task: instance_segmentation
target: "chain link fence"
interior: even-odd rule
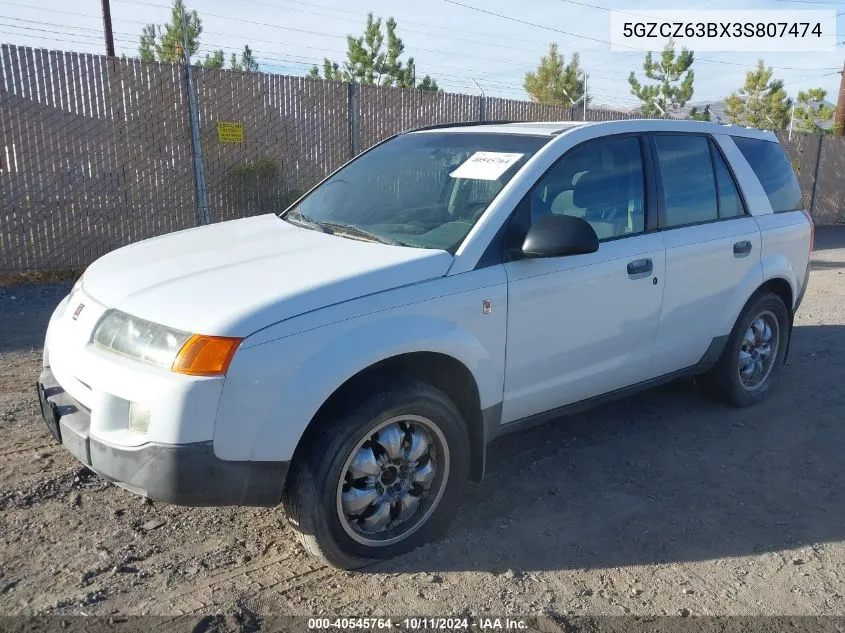
[[[346,83],[308,80],[308,78],[203,69],[193,69],[198,107],[199,132],[211,220],[221,221],[270,212],[280,212],[315,183],[351,157],[348,125],[349,107]],[[220,136],[227,123],[236,125],[234,137]]]
[[[4,45],[0,49],[0,273],[81,270],[97,258],[118,247],[156,235],[196,226],[200,220],[192,133],[198,137],[211,222],[283,210],[313,184],[363,150],[396,133],[425,125],[476,120],[577,120],[600,121],[636,118],[623,112],[544,105],[532,102],[468,95],[393,89],[278,75],[192,68],[198,125],[192,130],[185,67]],[[780,134],[799,176],[805,203],[820,224],[845,223],[845,138]]]

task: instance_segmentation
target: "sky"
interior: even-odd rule
[[[610,11],[681,8],[666,0],[522,0],[391,0],[186,0],[187,8],[197,10],[203,22],[200,55],[221,47],[228,56],[248,43],[265,72],[301,75],[326,56],[337,61],[345,60],[346,34],[362,34],[368,11],[398,20],[398,34],[404,40],[406,55],[414,56],[418,78],[429,73],[445,91],[520,99],[528,98],[522,87],[525,73],[535,68],[553,40],[567,59],[574,50],[580,52],[582,66],[588,74],[588,91],[594,103],[629,108],[639,103],[630,93],[627,77],[632,69],[642,78],[643,52],[611,52],[610,47]],[[774,53],[703,52],[696,55],[694,102],[721,100],[742,85],[747,72],[762,56],[793,98],[799,90],[820,86],[828,91],[827,100],[835,103],[845,54],[845,44],[830,52]],[[0,42],[34,47],[95,53],[104,53],[100,0],[0,0]],[[169,21],[169,0],[110,0],[117,54],[137,55],[138,36],[144,24]],[[691,0],[682,8],[759,10],[769,20],[773,9],[835,9],[837,13],[837,42],[845,41],[845,0],[830,3],[818,0]]]

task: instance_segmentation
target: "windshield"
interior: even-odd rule
[[[527,160],[551,138],[508,134],[427,132],[400,135],[362,155],[322,183],[305,198],[282,215],[288,221],[348,237],[417,247],[448,250],[454,252],[497,194]]]

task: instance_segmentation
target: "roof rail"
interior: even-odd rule
[[[402,132],[403,133],[408,133],[422,131],[448,128],[455,127],[462,127],[506,124],[515,123],[515,121],[509,120],[487,120],[483,121],[478,121],[458,122],[435,124],[409,129]]]

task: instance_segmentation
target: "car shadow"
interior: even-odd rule
[[[845,268],[845,261],[831,261],[811,260],[810,266],[811,270],[834,270],[842,268]]]
[[[40,349],[43,345],[47,326],[54,309],[69,292],[72,286],[72,282],[59,282],[61,283],[0,286],[0,354],[11,352]]]
[[[714,559],[777,551],[845,538],[845,469],[841,468],[845,445],[845,326],[796,326],[789,362],[783,369],[778,390],[759,406],[739,410],[711,401],[690,380],[680,381],[576,415],[502,438],[490,447],[486,480],[470,486],[446,535],[400,558],[375,564],[367,570],[385,572],[477,570],[481,571],[582,569]]]
[[[845,225],[834,225],[832,226],[816,226],[814,232],[814,251],[820,251],[845,248]]]

